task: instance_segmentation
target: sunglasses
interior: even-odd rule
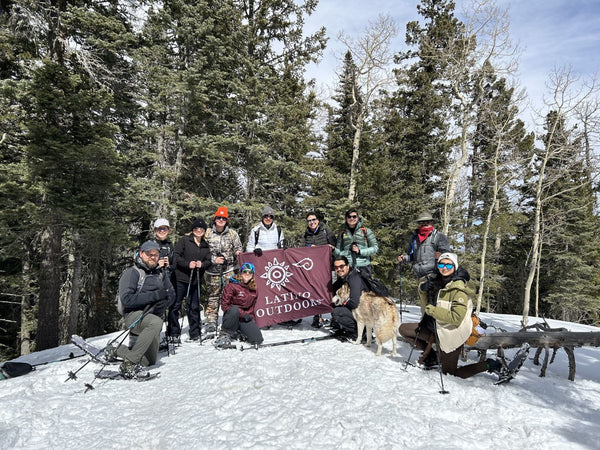
[[[347,264],[343,264],[341,265],[334,265],[334,270],[336,270],[336,271],[340,269],[342,269],[347,266]]]
[[[452,269],[455,266],[451,263],[438,263],[437,266],[439,269],[446,268],[448,270]]]
[[[158,231],[163,232],[165,232],[169,231],[169,227],[163,226],[162,226],[158,228]]]
[[[223,217],[217,217],[216,216],[215,221],[227,221],[227,218]]]
[[[253,271],[249,269],[244,269],[246,270],[242,270],[241,273],[246,274],[253,274]]]
[[[273,220],[274,218],[274,216],[272,215],[264,215],[263,218],[268,219],[269,219]]]
[[[358,215],[347,215],[349,216],[345,216],[349,219],[357,219],[358,217]]]
[[[315,222],[319,219],[314,218],[316,219],[307,219],[307,222],[310,223]]]

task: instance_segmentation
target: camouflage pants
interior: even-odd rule
[[[206,274],[207,289],[208,295],[207,305],[205,311],[205,323],[211,323],[217,324],[218,320],[219,306],[220,295],[228,280],[230,274],[222,276],[218,275],[212,275]]]

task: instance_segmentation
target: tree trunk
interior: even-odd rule
[[[36,327],[32,317],[31,298],[31,270],[30,255],[31,251],[30,246],[27,242],[25,246],[23,258],[22,287],[20,325],[20,332],[19,336],[20,346],[20,354],[23,355],[30,354],[32,350],[31,331]]]
[[[468,139],[467,120],[464,116],[461,133],[461,156],[455,163],[449,176],[446,184],[447,188],[446,191],[443,216],[443,234],[448,235],[453,206],[460,174],[468,158],[467,137]]]
[[[60,225],[47,225],[42,232],[41,241],[41,246],[42,258],[40,271],[39,284],[40,289],[39,293],[38,314],[37,334],[36,339],[36,351],[57,347],[59,343],[59,305],[61,281],[61,255],[63,227]]]
[[[349,187],[348,200],[351,204],[355,201],[357,194],[356,190],[357,183],[358,171],[358,167],[360,152],[360,143],[364,120],[364,116],[362,110],[358,116],[356,124],[354,127],[355,129],[353,140],[353,147],[351,167],[350,180]]]
[[[61,311],[62,312],[60,332],[61,332],[61,344],[65,344],[70,342],[70,336],[77,333],[78,316],[81,281],[82,259],[81,254],[80,239],[77,233],[73,237],[73,241],[69,255],[68,283],[65,283],[68,289],[64,289],[63,296],[61,299],[62,306]]]

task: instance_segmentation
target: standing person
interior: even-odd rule
[[[418,227],[414,232],[409,243],[406,253],[398,256],[397,259],[399,263],[413,262],[413,270],[417,278],[421,279],[429,274],[436,272],[435,264],[440,255],[451,251],[447,238],[443,233],[435,229],[433,216],[430,212],[424,211],[419,214],[416,220]]]
[[[344,256],[350,261],[353,268],[358,269],[364,275],[368,276],[372,275],[371,261],[371,257],[378,252],[378,245],[374,233],[370,229],[363,226],[362,220],[359,216],[357,209],[353,208],[345,212],[346,222],[343,229],[337,239],[334,251],[334,257],[340,256]]]
[[[179,312],[183,298],[187,296],[187,309],[190,340],[195,341],[199,339],[201,322],[199,296],[200,286],[203,274],[211,265],[211,258],[210,249],[205,237],[207,226],[204,220],[196,219],[191,226],[191,232],[179,239],[175,248],[176,269],[175,274],[177,282],[176,294],[176,302],[169,308],[167,331],[168,338],[171,342],[180,343],[181,328],[179,322]]]
[[[138,336],[131,348],[124,345],[107,349],[106,356],[109,360],[116,355],[124,359],[120,367],[121,374],[127,378],[140,378],[147,377],[148,373],[144,366],[154,365],[157,359],[164,312],[168,304],[174,300],[175,294],[169,278],[158,264],[160,253],[158,244],[153,241],[145,241],[135,256],[135,265],[125,270],[119,280],[119,295],[123,308],[123,317],[126,328],[136,323],[130,332]],[[144,278],[140,284],[140,277]],[[149,308],[144,315],[147,306]]]
[[[206,310],[206,322],[205,333],[216,333],[218,323],[219,303],[220,297],[229,277],[232,275],[236,268],[238,255],[242,252],[242,245],[238,233],[229,227],[228,218],[228,210],[226,206],[222,206],[217,209],[214,216],[214,220],[205,237],[210,248],[211,260],[212,264],[207,272],[208,292],[208,298]]]
[[[333,232],[321,222],[316,212],[310,211],[306,216],[307,227],[304,236],[304,244],[308,247],[315,245],[328,245],[332,250],[335,248],[336,238]],[[321,321],[321,316],[317,314],[313,318],[312,327],[319,328],[322,326]]]
[[[159,245],[159,250],[160,254],[158,263],[160,268],[167,267],[170,275],[175,270],[174,257],[174,246],[168,237],[171,232],[169,221],[164,218],[160,218],[155,221],[153,226],[154,236],[153,240]]]
[[[262,256],[262,251],[276,249],[284,247],[284,235],[283,231],[274,221],[274,210],[269,206],[265,206],[262,211],[262,221],[251,229],[249,236],[246,249],[247,252],[254,252],[256,256]]]
[[[472,330],[472,324],[471,315],[473,308],[472,300],[473,290],[468,284],[470,277],[465,269],[459,268],[457,254],[448,252],[440,255],[437,263],[435,275],[427,277],[420,283],[419,294],[423,319],[418,323],[403,323],[399,329],[400,334],[409,341],[414,341],[417,348],[424,351],[430,343],[437,342],[439,355],[429,346],[430,350],[423,362],[427,366],[434,365],[438,360],[441,364],[442,371],[461,378],[467,378],[483,371],[498,372],[503,368],[500,362],[492,359],[458,367],[458,360],[463,347]]]
[[[352,311],[359,306],[361,293],[368,290],[361,276],[350,264],[346,256],[341,255],[334,258],[333,267],[336,273],[337,278],[333,285],[333,293],[335,294],[344,283],[348,283],[350,294],[348,301],[343,306],[334,306],[332,313],[332,321],[338,329],[335,335],[341,335],[351,340],[357,338],[357,323],[353,316]]]
[[[245,263],[241,266],[239,274],[230,278],[230,281],[224,289],[222,297],[222,307],[224,314],[221,332],[221,336],[216,344],[218,346],[227,346],[232,340],[237,338],[239,332],[250,344],[261,344],[263,340],[262,334],[255,322],[254,308],[257,297],[256,285],[254,278],[255,269],[253,264],[249,263]]]

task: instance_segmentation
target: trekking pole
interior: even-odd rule
[[[201,346],[202,344],[202,320],[200,306],[200,280],[199,269],[200,268],[196,267],[197,289],[198,312],[199,334],[199,342]],[[191,309],[191,303],[190,305],[190,311]]]
[[[189,294],[193,277],[194,273],[193,269],[190,274],[187,290],[186,295],[182,300],[180,307],[181,322],[180,329],[180,335],[183,328],[185,315],[184,312],[185,308],[185,304],[186,304],[189,297]]]
[[[416,346],[416,345],[420,331],[420,328],[417,328],[415,338],[411,347],[408,358],[404,367],[403,370],[406,371],[408,366],[409,365],[413,366],[413,365],[410,361],[413,352]]]
[[[445,390],[443,380],[443,372],[441,360],[441,351],[439,343],[439,338],[437,334],[437,324],[435,320],[434,321],[434,330],[436,345],[437,355],[441,385],[441,390],[438,392],[441,394],[449,394],[449,391]]]
[[[118,349],[122,343],[129,333],[137,324],[149,311],[153,304],[148,304],[138,318],[118,336],[107,344],[103,349],[101,353],[107,348],[119,339],[124,335],[125,335],[122,340],[117,347]],[[77,370],[75,372],[71,371],[68,372],[68,377],[65,382],[71,379],[76,380],[77,378],[77,373],[90,363],[94,358],[91,358]],[[103,370],[107,363],[105,363],[99,373]],[[95,376],[94,380],[97,378]]]
[[[399,263],[399,271],[398,269],[399,275],[399,292],[400,308],[399,313],[400,311],[400,322],[402,322],[402,314],[403,310],[402,301],[402,265],[403,264]]]

